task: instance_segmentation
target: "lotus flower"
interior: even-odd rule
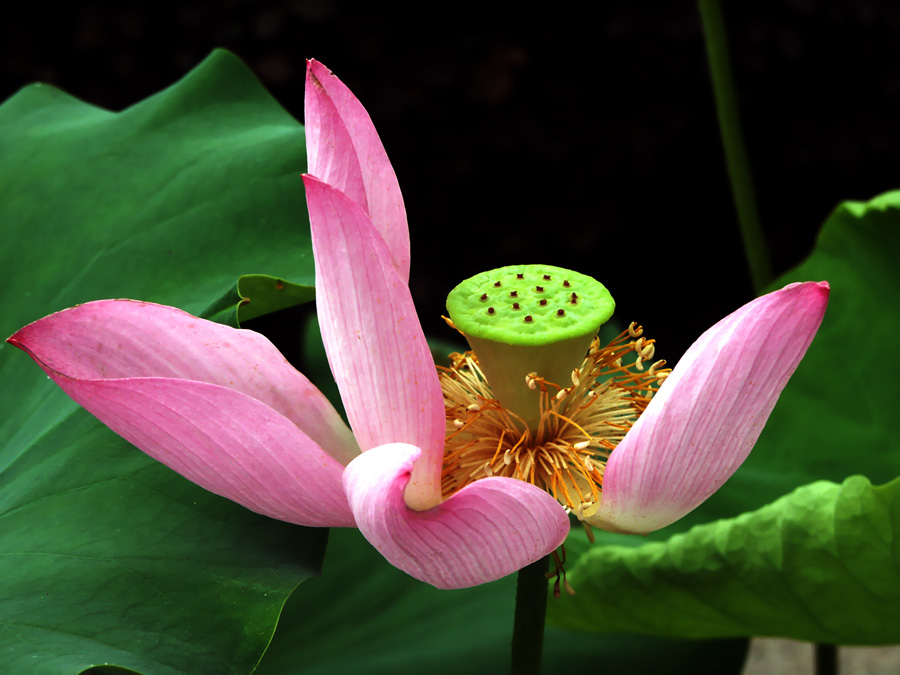
[[[368,115],[350,91],[321,64],[308,64],[306,116],[310,175],[304,175],[315,259],[318,311],[324,345],[351,425],[347,427],[328,401],[259,334],[211,323],[170,307],[129,300],[94,301],[46,317],[18,331],[8,342],[25,350],[51,378],[76,401],[122,437],[197,484],[261,514],[305,526],[355,526],[396,567],[439,588],[463,588],[500,578],[548,554],[563,542],[569,528],[566,510],[546,490],[516,477],[484,476],[446,495],[444,491],[446,421],[444,395],[408,289],[409,249],[405,211],[396,177]],[[825,310],[828,285],[808,283],[793,286],[755,300],[714,326],[694,345],[608,460],[600,510],[615,528],[647,531],[683,516],[722,484],[749,452],[779,394],[812,338]]]

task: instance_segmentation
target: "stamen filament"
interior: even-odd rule
[[[441,477],[443,495],[448,497],[469,483],[490,476],[523,480],[544,489],[574,514],[579,516],[601,500],[604,467],[609,456],[646,407],[659,384],[670,371],[663,369],[665,361],[658,361],[643,370],[643,361],[652,359],[655,341],[643,337],[641,326],[632,325],[604,348],[595,337],[582,364],[571,371],[573,384],[565,388],[532,372],[520,386],[534,389],[538,394],[539,414],[537,421],[529,424],[517,414],[503,407],[494,396],[474,353],[452,354],[450,367],[438,369],[445,399],[447,428],[444,464]],[[623,362],[631,354],[630,364]]]

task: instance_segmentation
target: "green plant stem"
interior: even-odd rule
[[[815,646],[815,675],[836,675],[838,671],[837,656],[837,645],[818,643]]]
[[[516,602],[512,643],[511,671],[513,675],[538,675],[541,671],[543,641],[548,589],[548,581],[546,575],[549,565],[549,557],[545,557],[518,571],[517,579]]]
[[[699,9],[703,26],[718,120],[732,192],[752,281],[756,291],[761,292],[773,278],[772,268],[764,235],[760,223],[746,150],[742,134],[722,10],[719,0],[699,0]]]

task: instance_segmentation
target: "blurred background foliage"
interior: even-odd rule
[[[587,14],[582,3],[556,3],[550,12],[528,13],[517,5],[493,7],[462,2],[431,9],[325,0],[234,0],[145,4],[87,0],[53,9],[20,2],[6,9],[0,28],[0,100],[32,80],[50,82],[96,105],[117,111],[175,82],[218,46],[238,53],[291,115],[302,120],[304,58],[315,57],[330,66],[369,109],[398,173],[409,212],[413,246],[412,288],[427,334],[448,337],[440,316],[446,292],[465,276],[506,263],[541,261],[592,273],[609,286],[617,300],[621,321],[639,320],[659,342],[659,354],[674,361],[702,330],[753,295],[741,250],[717,129],[699,17],[694,3],[600,3]],[[821,3],[793,0],[780,3],[727,3],[724,8],[745,132],[763,221],[778,275],[809,253],[816,232],[832,208],[843,199],[864,199],[897,186],[899,75],[896,70],[900,8],[886,0]]]

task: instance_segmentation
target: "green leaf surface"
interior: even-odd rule
[[[355,530],[334,529],[331,533],[323,576],[302,584],[288,602],[271,645],[255,675],[345,675],[393,675],[397,673],[428,673],[432,675],[467,673],[474,675],[509,672],[510,650],[515,590],[515,576],[471,589],[442,591],[416,581],[388,564]],[[746,653],[747,640],[686,641],[638,636],[587,635],[549,627],[545,637],[544,672],[673,673],[738,673]],[[549,602],[566,602],[566,598]]]
[[[7,333],[50,312],[100,297],[125,297],[157,302],[180,302],[184,310],[199,314],[243,274],[264,273],[312,286],[314,271],[301,173],[306,169],[303,129],[268,94],[241,62],[226,52],[219,50],[174,86],[117,114],[96,108],[48,85],[28,85],[0,107],[0,218],[5,238],[1,259],[7,272],[4,290],[15,302],[6,306],[3,318]]]
[[[318,573],[327,531],[292,527],[256,516],[181,479],[126,444],[86,414],[78,413],[66,417],[4,471],[0,521],[0,568],[4,580],[0,605],[0,662],[4,673],[75,673],[92,665],[112,663],[147,673],[249,673],[271,637],[283,601],[299,581]]]
[[[243,323],[275,312],[312,301],[315,297],[314,286],[297,284],[267,275],[256,274],[241,276],[235,285],[201,314],[205,318],[237,328]]]
[[[887,356],[900,332],[900,265],[900,191],[892,191],[866,202],[846,202],[835,210],[822,228],[812,255],[797,268],[780,279],[773,289],[794,281],[828,279],[832,289],[826,317],[807,354],[778,403],[754,451],[732,481],[731,490],[717,495],[710,507],[730,515],[767,503],[800,485],[820,479],[838,482],[853,474],[862,474],[879,484],[900,476],[900,417],[896,413],[896,385],[900,364]]]
[[[587,617],[593,631],[638,631],[666,636],[776,635],[795,638],[868,644],[900,642],[900,627],[896,607],[900,581],[891,549],[898,526],[884,520],[891,511],[877,495],[893,493],[894,485],[861,492],[859,506],[845,496],[859,486],[858,478],[839,488],[815,482],[824,479],[839,482],[856,473],[880,484],[900,475],[900,419],[895,414],[898,365],[886,355],[900,329],[900,267],[900,192],[891,192],[864,203],[846,202],[829,217],[808,260],[774,284],[775,289],[792,281],[829,280],[833,291],[823,325],[780,400],[749,459],[724,488],[684,520],[645,539],[600,533],[597,548],[589,548],[581,531],[571,534],[567,543],[577,562],[571,569],[579,593],[575,602],[552,606],[548,616],[556,625],[573,626]],[[807,483],[814,484],[751,519],[722,522],[684,537],[670,535],[696,524],[755,510]],[[873,596],[859,584],[869,577],[879,596]],[[803,536],[803,522],[817,529],[817,537]],[[806,574],[795,574],[794,561],[801,561]],[[795,523],[793,528],[778,528],[779,520]],[[774,610],[781,606],[786,614],[776,621]],[[874,522],[880,539],[872,544]]]
[[[250,673],[270,640],[281,604],[296,584],[319,571],[325,534],[269,520],[195,487],[122,441],[71,402],[20,350],[0,345],[0,428],[4,441],[0,458],[0,672],[59,675],[107,663],[147,673]],[[197,313],[208,307],[243,275],[264,271],[299,284],[312,283],[313,271],[301,176],[305,168],[304,130],[268,94],[241,62],[227,52],[216,52],[175,86],[119,113],[97,109],[44,84],[27,87],[0,107],[0,222],[3,232],[0,331],[4,336],[52,311],[99,298],[128,297],[173,305]],[[266,277],[252,277],[237,288],[253,300],[266,294]],[[262,308],[282,306],[271,292]],[[301,290],[285,281],[286,296]]]
[[[593,631],[630,631],[681,637],[721,637],[743,635],[788,635],[796,639],[833,643],[869,644],[894,643],[900,635],[900,479],[876,488],[858,475],[839,485],[824,480],[806,486],[754,512],[698,526],[665,542],[654,542],[638,548],[596,547],[584,555],[569,577],[578,593],[565,599],[566,608],[553,613],[558,625],[583,630],[587,618]]]

